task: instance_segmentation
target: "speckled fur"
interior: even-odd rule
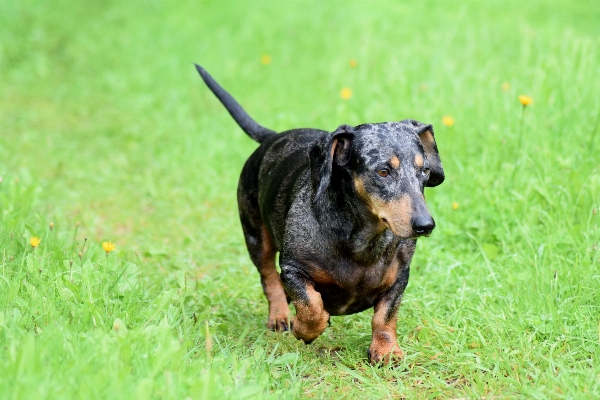
[[[431,126],[412,120],[361,125],[354,127],[343,125],[331,132],[314,129],[296,129],[277,134],[255,123],[227,93],[216,84],[205,71],[198,67],[203,78],[242,127],[261,144],[246,162],[239,181],[238,198],[240,217],[249,253],[259,271],[270,306],[268,327],[275,330],[286,330],[290,327],[297,338],[309,343],[323,332],[331,315],[348,315],[374,307],[373,326],[373,340],[368,352],[370,362],[376,363],[403,356],[396,340],[396,322],[398,309],[409,278],[409,265],[415,250],[417,237],[429,234],[435,225],[427,208],[423,194],[424,186],[438,186],[445,178]],[[290,319],[289,308],[283,306],[283,292],[296,308],[296,316]],[[274,257],[278,251],[281,270],[280,279],[276,279]]]

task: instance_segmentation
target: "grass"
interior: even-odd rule
[[[331,2],[94,2],[0,1],[0,177],[0,397],[5,398],[480,398],[599,398],[600,392],[600,215],[599,123],[600,7],[595,1],[513,1]],[[407,357],[395,368],[373,368],[366,362],[371,312],[332,318],[332,326],[309,347],[301,344],[288,334],[276,335],[264,330],[267,309],[257,274],[246,253],[234,203],[237,177],[245,160],[256,146],[234,123],[198,78],[191,62],[199,62],[240,101],[259,123],[276,130],[305,126],[333,130],[339,125],[413,118],[434,124],[447,179],[441,187],[426,190],[427,200],[438,227],[431,237],[420,241],[399,318],[398,336]],[[535,102],[523,110],[516,96],[529,94]],[[106,256],[100,244],[109,239],[118,247]],[[350,87],[353,97],[342,101],[339,90]],[[43,239],[35,250],[28,244],[31,235]],[[455,118],[452,128],[440,123],[445,115]],[[264,54],[272,56],[270,65],[259,62]]]

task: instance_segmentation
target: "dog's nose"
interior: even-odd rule
[[[415,233],[419,235],[428,235],[432,232],[435,227],[435,222],[429,214],[424,216],[418,216],[412,219],[412,228]]]

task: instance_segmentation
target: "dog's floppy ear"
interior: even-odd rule
[[[313,193],[313,201],[317,201],[322,195],[329,185],[334,163],[340,166],[346,165],[349,161],[352,150],[352,141],[354,134],[354,128],[348,125],[342,125],[333,132],[323,136],[314,142],[309,151],[309,155],[310,169]]]
[[[416,128],[427,158],[429,162],[430,172],[430,176],[426,186],[429,187],[433,187],[437,186],[443,182],[445,178],[444,172],[435,140],[434,133],[432,125],[426,125],[417,121],[411,121]]]

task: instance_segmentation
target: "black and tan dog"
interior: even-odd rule
[[[425,186],[437,186],[443,182],[444,174],[431,126],[412,120],[359,125],[355,127],[344,125],[331,132],[314,129],[295,129],[278,134],[257,124],[227,92],[217,84],[203,68],[196,66],[204,81],[245,132],[260,145],[247,161],[241,174],[237,193],[240,217],[250,257],[260,273],[262,285],[269,304],[268,328],[278,331],[288,330],[289,324],[295,337],[309,344],[327,328],[330,316],[353,314],[374,307],[372,322],[372,341],[368,353],[371,364],[391,360],[392,356],[403,357],[396,340],[397,313],[409,276],[409,265],[414,252],[417,238],[431,233],[435,225],[426,205],[423,192]],[[295,306],[296,316],[290,319],[288,300]],[[276,271],[275,256],[278,251],[281,274]]]

